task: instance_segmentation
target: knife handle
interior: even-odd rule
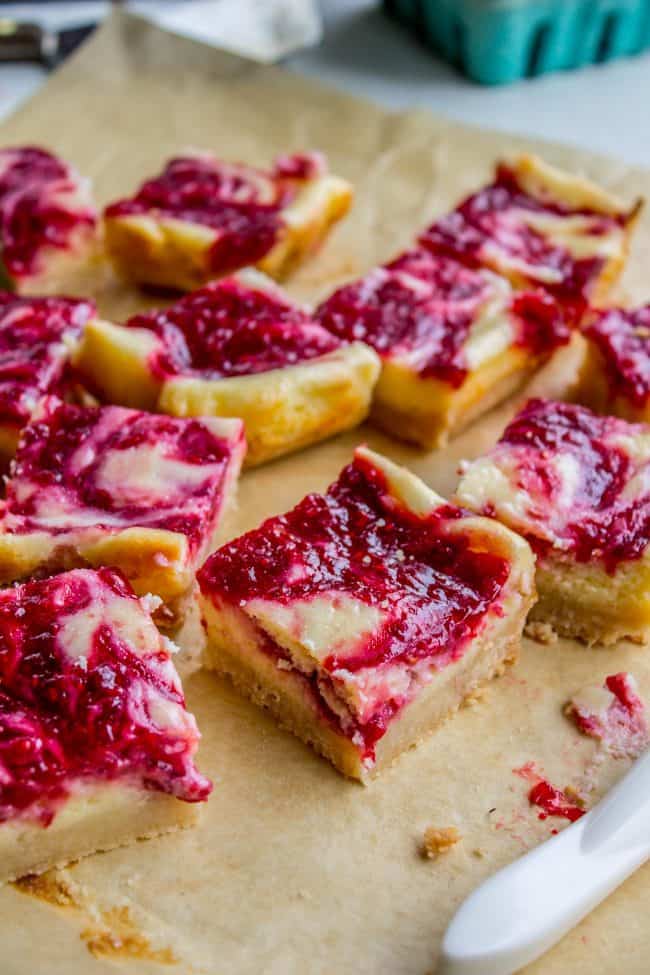
[[[579,820],[487,880],[468,897],[452,920],[443,940],[439,975],[510,975],[537,958],[555,944],[599,903],[650,857],[650,757],[650,752],[640,759],[601,803]]]
[[[0,18],[0,62],[31,61],[46,62],[56,55],[57,39],[55,34],[45,31],[39,24],[28,22],[19,22],[9,18]]]

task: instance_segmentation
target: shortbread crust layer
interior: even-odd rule
[[[268,706],[283,724],[326,755],[344,774],[364,780],[421,738],[515,654],[527,613],[534,599],[532,554],[524,541],[486,519],[470,516],[449,506],[409,472],[361,447],[352,463],[324,496],[310,495],[288,514],[272,520],[216,552],[199,573],[202,607],[208,636],[207,665],[229,675],[253,699]]]

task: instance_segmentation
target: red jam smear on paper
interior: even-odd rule
[[[328,331],[347,341],[360,340],[370,345],[381,355],[386,357],[413,353],[414,366],[421,377],[432,377],[459,389],[469,373],[464,348],[473,324],[484,306],[494,295],[494,285],[485,273],[465,266],[455,260],[419,249],[407,252],[392,262],[372,272],[362,280],[343,286],[320,305],[315,316]],[[514,297],[504,309],[514,326],[514,344],[526,348],[534,355],[550,355],[555,348],[568,342],[571,333],[558,306],[551,297],[540,292],[527,292]]]
[[[572,404],[535,399],[529,401],[506,429],[497,447],[516,447],[521,451],[517,459],[517,485],[535,498],[547,498],[549,509],[557,506],[561,487],[551,461],[559,453],[567,453],[577,460],[580,470],[580,482],[574,499],[575,511],[568,510],[561,535],[578,562],[587,562],[596,558],[602,559],[607,572],[614,573],[621,562],[641,558],[650,540],[650,495],[630,500],[623,498],[623,492],[632,473],[631,459],[624,450],[609,441],[614,436],[633,436],[645,432],[643,428],[616,418],[598,416],[586,408]],[[529,532],[526,537],[538,553],[543,555],[549,548],[549,542]]]
[[[233,278],[211,284],[184,297],[167,309],[134,316],[127,323],[128,327],[145,328],[154,332],[162,341],[162,346],[149,358],[152,371],[159,376],[180,375],[197,375],[207,379],[250,375],[290,366],[330,353],[341,346],[341,342],[309,317],[307,313],[272,293],[246,286]]]
[[[135,682],[143,683],[176,707],[185,708],[184,697],[159,643],[143,656],[137,656],[111,625],[100,621],[92,637],[91,651],[84,664],[66,655],[56,636],[67,616],[96,606],[98,587],[122,599],[137,601],[129,585],[116,570],[101,569],[97,572],[81,570],[6,589],[0,593],[0,823],[24,814],[46,826],[52,821],[60,804],[80,781],[138,780],[144,788],[168,793],[190,802],[206,800],[213,786],[196,770],[193,760],[199,736],[191,718],[186,729],[162,729],[141,710],[140,719],[135,719],[128,695]]]
[[[324,170],[324,162],[318,154],[299,154],[279,158],[271,170],[262,170],[240,164],[225,163],[206,153],[174,158],[169,161],[160,175],[145,182],[133,197],[117,201],[106,208],[105,215],[110,218],[139,215],[164,216],[213,228],[219,234],[211,249],[211,267],[225,273],[260,260],[271,250],[281,234],[284,225],[281,211],[294,199],[302,182],[313,179]]]
[[[573,823],[585,814],[585,810],[570,801],[562,791],[551,785],[548,781],[541,779],[529,792],[528,797],[530,804],[540,808],[539,819],[544,820],[550,816],[564,818]]]
[[[650,304],[634,310],[615,308],[592,312],[584,333],[600,352],[612,396],[626,399],[638,408],[644,408],[650,399]]]
[[[197,576],[205,596],[216,593],[228,603],[241,604],[259,597],[285,604],[326,594],[347,594],[381,611],[385,619],[354,656],[339,660],[334,654],[323,660],[319,676],[326,680],[338,668],[353,672],[401,662],[407,665],[422,659],[431,659],[439,669],[459,658],[481,627],[487,613],[496,610],[510,572],[510,562],[499,555],[472,549],[468,537],[447,532],[445,524],[463,517],[462,510],[446,504],[424,517],[416,517],[393,498],[383,473],[358,455],[324,495],[310,494],[286,515],[269,519],[257,529],[222,547],[208,560]],[[375,713],[369,723],[354,729],[361,734],[368,754],[406,700],[392,697]]]
[[[613,696],[612,702],[604,715],[591,712],[569,701],[568,713],[582,733],[599,741],[616,757],[638,757],[648,745],[650,731],[646,718],[645,704],[636,692],[635,684],[631,675],[625,672],[620,672],[609,676],[605,679],[604,686]]]
[[[62,533],[75,527],[74,509],[97,512],[97,528],[102,526],[101,515],[116,516],[125,523],[184,533],[193,549],[200,545],[222,503],[224,482],[233,454],[234,444],[216,436],[198,419],[177,418],[116,407],[92,408],[63,403],[54,398],[46,403],[43,417],[25,428],[7,487],[4,516],[10,515],[10,524],[2,529],[16,533],[34,530]],[[206,470],[206,480],[192,486],[181,485],[176,492],[170,490],[165,499],[126,504],[109,490],[98,486],[97,474],[108,451],[125,451],[148,444],[156,445],[165,444],[165,457],[198,466],[220,465],[216,472]],[[44,526],[38,518],[38,504],[48,491],[55,491],[58,502],[64,496],[71,512],[68,523],[60,527]],[[83,446],[92,447],[87,462],[71,471],[71,459]],[[30,486],[29,495],[21,488],[21,482]]]
[[[38,398],[46,393],[60,392],[64,383],[64,376],[68,355],[63,343],[65,339],[79,336],[85,323],[96,313],[93,302],[61,297],[21,298],[6,292],[0,292],[0,422],[20,426],[28,420]]]
[[[2,262],[11,276],[16,279],[39,273],[42,248],[68,249],[72,236],[80,227],[94,228],[98,219],[93,208],[67,203],[59,198],[64,195],[78,192],[78,179],[66,164],[42,148],[28,146],[0,150],[0,238],[2,242]]]
[[[560,282],[549,285],[540,281],[544,288],[575,307],[577,316],[583,312],[594,285],[604,265],[602,257],[575,259],[567,249],[552,243],[522,221],[508,218],[516,211],[523,210],[567,216],[582,215],[590,218],[591,234],[605,235],[614,227],[624,225],[627,214],[609,215],[585,209],[571,209],[550,198],[540,199],[530,195],[519,185],[515,171],[504,163],[497,168],[495,181],[467,198],[454,210],[437,221],[422,234],[419,243],[437,252],[453,256],[473,266],[490,263],[490,252],[486,245],[496,246],[509,258],[525,261],[531,267],[550,268],[560,273]],[[536,282],[533,270],[529,278]]]

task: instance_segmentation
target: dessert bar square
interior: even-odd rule
[[[360,423],[368,412],[372,389],[380,368],[375,352],[362,343],[344,343],[321,327],[305,310],[297,306],[269,279],[257,272],[246,272],[195,291],[164,310],[137,315],[122,326],[96,320],[86,330],[75,357],[75,365],[89,387],[108,400],[130,406],[156,410],[178,416],[238,416],[244,421],[248,446],[247,464],[256,464],[323,439]]]
[[[630,207],[585,179],[552,167],[535,156],[523,155],[509,163],[498,163],[493,182],[467,198],[454,210],[434,223],[419,239],[422,244],[438,252],[452,255],[475,266],[487,266],[509,277],[516,286],[541,285],[564,301],[579,317],[588,302],[601,300],[624,266],[631,231],[641,209],[640,201]]]
[[[26,294],[36,294],[50,290],[49,283],[61,278],[67,267],[86,261],[97,245],[97,212],[92,202],[89,183],[66,163],[44,149],[28,146],[0,149],[0,281],[2,286]]]
[[[549,623],[558,633],[590,642],[612,643],[623,637],[647,643],[650,632],[650,427],[610,417],[601,417],[578,405],[539,400],[530,400],[509,425],[497,445],[487,455],[466,465],[457,492],[458,503],[479,513],[492,516],[524,536],[536,552],[538,600],[531,618]]]
[[[255,266],[278,280],[287,276],[325,239],[331,227],[345,215],[352,201],[352,189],[346,181],[329,174],[325,158],[316,152],[279,157],[269,170],[221,161],[209,152],[193,152],[169,161],[160,175],[143,183],[133,197],[116,201],[107,207],[104,214],[106,246],[120,274],[136,282],[188,291],[246,266]]]
[[[163,602],[156,617],[162,622],[175,622],[183,599],[192,587],[194,572],[210,550],[224,508],[232,494],[245,449],[241,421],[222,419],[181,419],[113,407],[95,408],[66,404],[53,397],[43,401],[31,423],[24,430],[0,508],[0,581],[5,583],[31,575],[84,565],[112,565],[122,570],[138,594],[153,593]]]
[[[633,309],[613,308],[588,312],[582,331],[586,341],[586,352],[572,397],[598,412],[616,415],[633,421],[650,422],[650,305]]]
[[[382,368],[372,401],[371,418],[378,426],[398,437],[428,447],[438,447],[517,388],[561,346],[568,342],[572,333],[557,302],[540,290],[514,293],[508,280],[487,270],[469,268],[455,260],[417,248],[370,272],[365,278],[342,287],[320,305],[316,317],[324,327],[345,341],[362,340],[374,348],[381,358]]]
[[[194,761],[199,735],[194,718],[186,709],[182,688],[170,656],[170,644],[157,631],[144,600],[139,600],[120,573],[107,569],[96,571],[84,569],[0,591],[0,863],[0,881],[40,872],[83,856],[191,824],[195,817],[192,804],[207,799],[212,784],[197,771]]]
[[[69,384],[67,365],[72,347],[78,340],[84,326],[96,314],[92,302],[60,297],[18,297],[7,292],[0,292],[0,463],[5,464],[14,455],[20,432],[44,395],[52,393],[63,394]]]
[[[220,548],[199,571],[200,598],[207,632],[207,666],[228,675],[249,698],[269,708],[283,725],[323,754],[344,774],[364,781],[431,731],[483,683],[517,655],[524,621],[534,598],[533,557],[528,545],[512,532],[487,519],[473,516],[445,502],[413,474],[367,449],[358,448],[351,463],[324,495],[310,494],[287,514],[269,519],[258,528]]]

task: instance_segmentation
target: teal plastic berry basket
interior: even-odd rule
[[[650,46],[650,0],[384,0],[384,6],[391,15],[408,26],[427,44],[477,82],[484,84],[504,84],[558,70],[575,68],[638,53]]]

